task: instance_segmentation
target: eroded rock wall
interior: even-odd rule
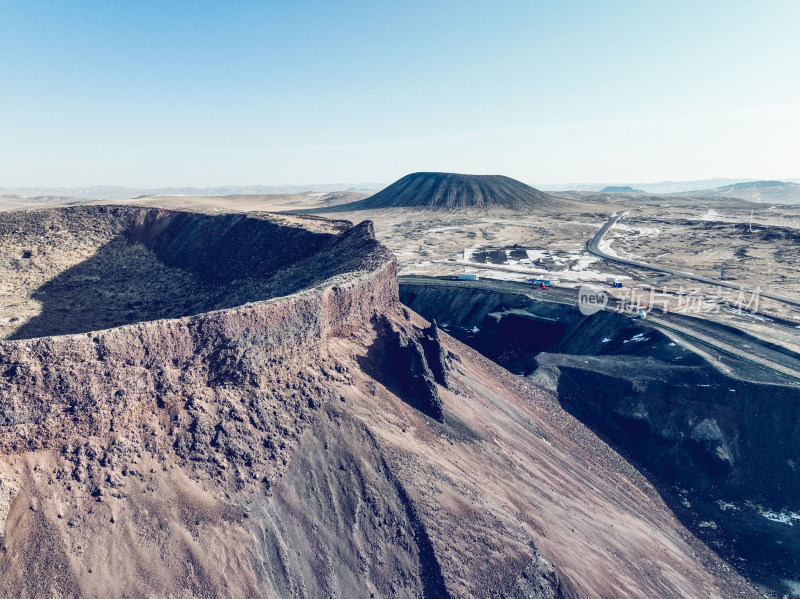
[[[159,454],[174,449],[179,456],[202,466],[213,477],[246,465],[259,481],[270,482],[280,474],[275,465],[288,460],[289,441],[302,431],[310,413],[330,398],[319,379],[325,376],[323,339],[359,327],[395,302],[396,283],[393,263],[387,263],[377,270],[333,287],[189,318],[148,322],[88,334],[0,343],[0,421],[3,425],[0,447],[7,453],[63,447],[119,431],[132,443]],[[232,446],[228,440],[231,436],[240,438]],[[236,433],[226,433],[226,421]]]

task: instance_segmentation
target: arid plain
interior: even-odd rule
[[[103,361],[148,359],[126,355],[134,350],[128,332],[188,325],[186,343],[199,343],[197,360],[181,365],[186,374],[140,379],[141,395],[111,421],[86,424],[89,445],[68,441],[72,426],[45,407],[25,431],[53,422],[61,432],[46,443],[68,448],[53,456],[17,426],[6,467],[9,551],[22,565],[35,557],[29,552],[35,536],[59,531],[73,573],[60,582],[55,571],[43,570],[42,580],[69,595],[97,586],[112,597],[142,577],[163,573],[155,592],[177,592],[181,583],[163,568],[186,559],[205,581],[193,589],[219,597],[247,589],[251,593],[322,596],[338,586],[380,595],[473,596],[501,586],[513,597],[756,596],[735,570],[771,598],[799,584],[793,574],[799,550],[791,534],[796,512],[795,379],[800,376],[800,308],[657,270],[660,266],[740,285],[800,297],[795,231],[800,234],[800,213],[793,207],[727,199],[563,191],[534,197],[530,205],[516,203],[516,181],[497,191],[512,199],[494,204],[487,190],[469,191],[452,184],[436,206],[370,205],[370,196],[348,192],[234,196],[146,196],[114,201],[18,196],[0,198],[2,210],[67,206],[79,212],[6,219],[0,257],[7,266],[0,293],[0,333],[9,342],[38,348],[36,338],[108,330],[91,341]],[[254,520],[266,533],[280,535],[263,541],[276,555],[259,557],[256,570],[240,566],[235,577],[238,587],[222,592],[228,571],[199,556],[194,541],[175,545],[174,534],[198,535],[182,515],[166,516],[174,537],[154,536],[170,565],[151,563],[143,556],[113,581],[114,564],[85,548],[91,536],[108,534],[97,512],[113,522],[149,522],[148,489],[171,489],[180,474],[180,490],[223,516],[198,516],[196,526],[248,540]],[[320,365],[307,368],[297,352],[269,349],[238,329],[248,310],[271,302],[277,307],[320,289],[323,299],[341,292],[338,283],[365,256],[393,257],[400,278],[400,300],[442,328],[442,340],[428,324],[392,299],[390,279],[395,276],[371,261],[370,302],[357,307],[357,317],[343,312],[319,346],[308,340]],[[377,477],[379,490],[390,498],[383,519],[414,536],[398,563],[386,563],[374,556],[392,551],[394,541],[375,532],[354,539],[347,574],[333,575],[329,556],[324,564],[285,555],[285,543],[299,542],[319,559],[332,549],[303,520],[302,493],[327,493],[343,505],[354,499],[337,478],[314,479],[332,459],[341,471]],[[270,221],[278,246],[270,248],[269,233],[257,232],[264,250],[244,254],[248,233],[215,247],[196,246],[212,266],[228,259],[208,288],[206,268],[192,257],[197,240],[214,237],[191,232],[228,215],[231,223]],[[581,285],[593,284],[620,308],[635,295],[648,311],[648,322],[631,318],[630,311],[582,320],[575,303]],[[277,393],[275,385],[288,385],[278,393],[277,430],[259,422],[239,429],[240,413],[225,406],[252,395]],[[251,273],[226,272],[236,261],[256,259],[260,251],[287,267]],[[622,215],[600,242],[605,255],[649,264],[656,270],[600,258],[586,246],[613,215]],[[309,239],[333,235],[313,256],[296,240],[281,248],[286,230],[304,230]],[[185,246],[159,241],[171,229],[146,223],[161,220],[191,223],[180,229],[194,241]],[[128,529],[112,560],[143,550],[148,541]],[[81,377],[102,396],[101,375],[78,360],[70,377]],[[195,323],[227,332],[209,343],[193,338]],[[245,357],[254,346],[279,367],[271,373]],[[763,414],[780,414],[781,426],[753,414],[760,400],[777,402]],[[765,541],[746,548],[746,540],[755,533],[785,545],[772,556]],[[31,596],[17,565],[4,568],[23,596]],[[150,335],[146,350],[173,355],[166,340]],[[318,504],[306,518],[347,518]],[[457,513],[472,513],[475,527],[456,532]],[[244,446],[254,440],[269,449],[256,460]],[[336,310],[352,310],[366,299],[335,300]],[[46,394],[51,383],[31,374],[31,386]],[[204,399],[178,400],[185,383]],[[117,469],[109,456],[122,444],[126,455]],[[493,529],[509,537],[496,547],[487,539]],[[751,470],[760,462],[775,475],[771,481]],[[265,504],[248,495],[254,487],[272,496]],[[49,500],[45,473],[60,482]],[[463,205],[464,189],[486,205]],[[358,547],[380,537],[380,549],[368,552]],[[486,468],[510,468],[500,482]],[[97,399],[103,420],[116,411]],[[455,281],[459,273],[478,274],[478,281]],[[141,434],[152,434],[157,443],[140,445]],[[226,559],[242,560],[244,555],[230,547]],[[150,408],[159,421],[139,423]],[[31,520],[14,500],[30,503]],[[630,564],[660,563],[658,572]],[[404,402],[422,413],[410,420]],[[6,371],[13,386],[21,370]],[[323,595],[303,587],[311,579]],[[6,410],[14,424],[16,402]],[[63,559],[61,545],[47,549]]]

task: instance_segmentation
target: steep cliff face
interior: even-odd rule
[[[29,248],[31,264],[12,278],[19,305],[39,294],[41,304],[0,346],[0,597],[474,597],[750,597],[754,593],[675,521],[650,487],[628,465],[559,407],[552,396],[510,375],[400,306],[394,260],[375,240],[370,225],[263,215],[204,215],[127,207],[98,207],[58,213],[11,214],[6,232],[30,223],[31,236],[16,236],[14,244]],[[42,314],[59,314],[53,281],[80,299],[101,291],[110,304],[118,306],[130,263],[111,258],[130,256],[131,248],[163,280],[180,280],[193,308],[186,316],[142,300],[139,321],[97,331],[85,327],[101,322],[89,315],[41,318]],[[45,262],[61,243],[83,249],[82,261]],[[99,270],[95,254],[115,243]],[[33,337],[38,330],[73,333]],[[117,310],[102,313],[113,323]]]
[[[800,439],[796,433],[800,417],[800,387],[775,377],[762,381],[734,365],[727,374],[712,366],[703,355],[665,335],[661,330],[617,313],[603,311],[586,317],[572,306],[531,300],[525,296],[454,288],[450,289],[405,285],[400,294],[403,301],[423,315],[445,322],[474,348],[514,372],[528,376],[557,393],[567,409],[582,420],[591,423],[666,480],[717,495],[728,501],[756,501],[776,510],[800,502],[800,474],[793,465],[800,460]]]

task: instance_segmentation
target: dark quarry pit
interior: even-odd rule
[[[644,472],[683,521],[739,570],[776,593],[798,593],[800,576],[800,401],[800,387],[736,361],[726,364],[732,374],[723,373],[689,345],[678,343],[645,322],[605,311],[586,317],[574,306],[533,300],[525,296],[473,289],[400,283],[401,302],[429,319],[435,319],[446,331],[515,374],[524,376],[556,392],[563,407],[613,444]]]

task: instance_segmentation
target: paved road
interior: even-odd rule
[[[504,281],[483,278],[476,281],[470,280],[457,280],[453,278],[446,278],[421,275],[400,275],[398,279],[400,284],[411,284],[444,287],[470,288],[488,291],[504,292],[522,294],[538,299],[577,306],[577,290],[557,289],[549,288],[545,291],[539,291],[534,288],[531,283],[527,283],[512,281]]]
[[[757,293],[763,297],[783,302],[800,308],[800,300],[793,298],[728,282],[691,273],[609,255],[600,249],[599,245],[607,233],[625,213],[614,213],[611,217],[586,244],[586,250],[597,256],[607,260],[627,265],[669,274],[677,277],[751,293]]]

